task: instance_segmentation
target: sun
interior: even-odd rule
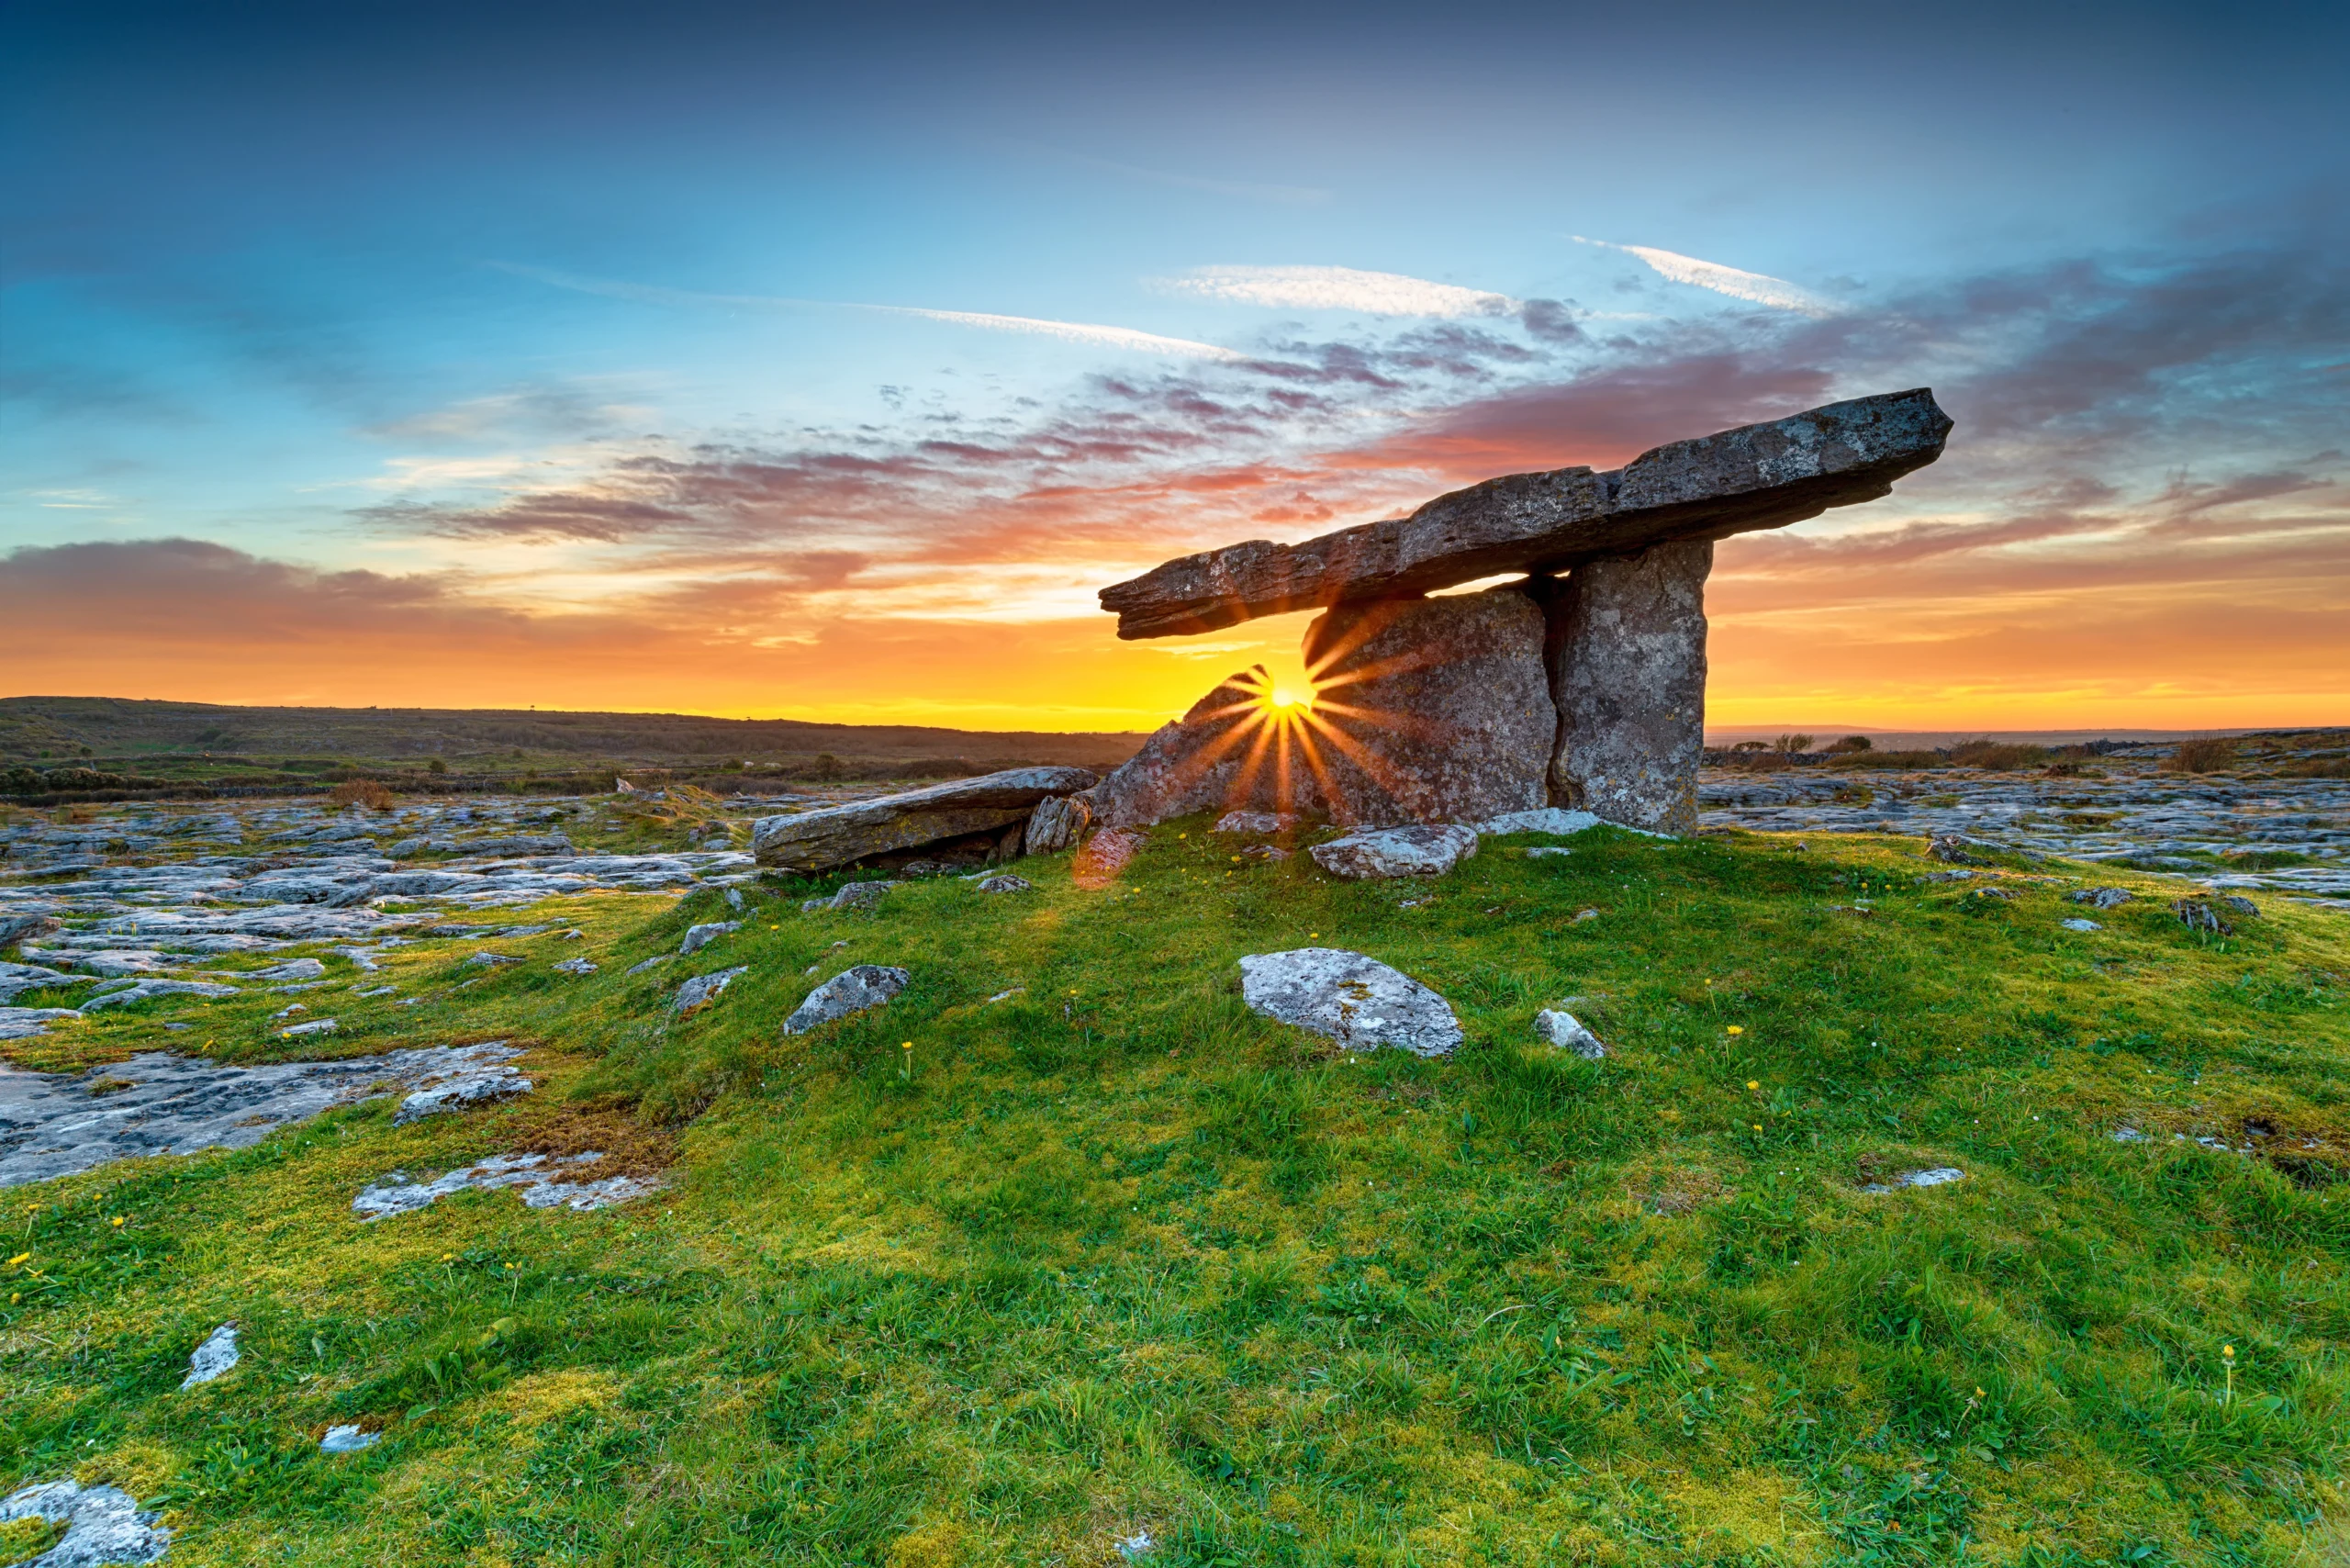
[[[1266,706],[1271,709],[1285,711],[1309,711],[1313,706],[1313,698],[1310,692],[1301,692],[1286,687],[1274,687],[1268,691],[1263,700]]]

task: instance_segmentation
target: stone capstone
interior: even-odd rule
[[[1087,769],[1063,767],[1042,767],[1010,770],[797,814],[760,818],[753,832],[753,851],[758,866],[802,873],[830,870],[869,857],[916,847],[1025,823],[1040,801],[1090,789],[1098,779]]]
[[[1312,848],[1310,854],[1319,867],[1333,875],[1352,880],[1421,875],[1442,875],[1462,859],[1475,856],[1479,835],[1469,828],[1450,823],[1429,826],[1409,826],[1359,832]]]
[[[1313,947],[1240,958],[1243,998],[1248,1007],[1262,1015],[1323,1036],[1349,1049],[1400,1048],[1426,1058],[1448,1055],[1461,1044],[1463,1034],[1449,1003],[1441,995],[1409,977],[1362,954],[1344,950]]]
[[[1101,590],[1101,605],[1119,617],[1119,637],[1134,639],[1215,630],[1264,615],[1363,599],[1406,598],[1508,572],[1553,573],[1665,543],[1710,540],[1785,524],[1888,494],[1895,479],[1938,458],[1952,424],[1925,388],[1829,404],[1791,417],[1657,447],[1614,472],[1578,467],[1506,476],[1439,497],[1405,518],[1350,528],[1290,546],[1258,540],[1169,562],[1138,577]]]
[[[867,964],[852,967],[812,991],[785,1021],[780,1031],[787,1036],[803,1035],[821,1025],[888,1002],[902,991],[912,978],[905,969]]]
[[[1631,827],[1681,835],[1695,831],[1695,779],[1703,751],[1707,625],[1702,599],[1714,549],[1709,539],[1656,545],[1635,557],[1601,559],[1582,566],[1554,588],[1548,663],[1557,728],[1548,772],[1549,800]]]

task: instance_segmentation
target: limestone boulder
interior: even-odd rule
[[[910,983],[911,972],[901,968],[866,964],[853,967],[813,990],[785,1021],[780,1031],[787,1036],[803,1035],[821,1025],[889,1002]]]
[[[1464,1036],[1449,1002],[1438,992],[1393,969],[1362,954],[1346,950],[1311,947],[1241,958],[1243,1001],[1259,1014],[1321,1035],[1349,1049],[1400,1048],[1423,1057],[1447,1056],[1460,1046]]]
[[[1050,854],[1071,848],[1080,843],[1091,823],[1092,813],[1088,801],[1082,796],[1052,797],[1038,802],[1028,820],[1024,833],[1024,852],[1029,855]]]
[[[1475,856],[1479,840],[1474,830],[1450,823],[1401,827],[1359,832],[1315,847],[1309,853],[1326,872],[1348,879],[1374,879],[1419,875],[1442,875],[1462,859]]]
[[[1694,833],[1697,821],[1696,773],[1702,760],[1707,627],[1702,597],[1714,550],[1709,540],[1658,545],[1634,557],[1605,559],[1578,566],[1556,589],[1550,615],[1550,674],[1560,716],[1548,778],[1550,801],[1623,825],[1675,834]]]
[[[753,851],[758,866],[804,874],[829,870],[871,857],[1024,825],[1040,802],[1089,789],[1098,781],[1095,774],[1078,767],[1042,767],[1014,769],[792,815],[759,819],[753,832]]]
[[[1259,666],[1228,678],[1195,703],[1183,717],[1156,731],[1136,753],[1080,798],[1098,826],[1115,829],[1145,826],[1202,811],[1240,809],[1270,812],[1319,807],[1320,798],[1298,752],[1294,726],[1280,723],[1267,703],[1271,678]]]
[[[1316,687],[1315,709],[1300,729],[1299,751],[1327,817],[1343,825],[1371,825],[1476,821],[1550,805],[1548,776],[1560,724],[1544,661],[1547,623],[1543,609],[1523,588],[1509,586],[1476,594],[1346,605],[1324,613],[1306,631],[1303,651]]]

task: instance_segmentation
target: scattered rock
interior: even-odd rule
[[[111,1485],[85,1487],[69,1479],[23,1488],[0,1501],[0,1523],[34,1518],[68,1526],[62,1540],[25,1568],[96,1568],[103,1564],[141,1564],[155,1562],[164,1554],[173,1533],[160,1524],[160,1512],[141,1512],[132,1496]]]
[[[0,961],[0,1004],[11,1003],[16,996],[26,991],[54,985],[82,983],[78,978],[44,966]]]
[[[1563,1010],[1546,1009],[1537,1013],[1536,1023],[1537,1034],[1552,1046],[1570,1050],[1587,1060],[1598,1060],[1608,1055],[1605,1046],[1590,1030],[1572,1014]]]
[[[1926,853],[1930,857],[1956,865],[1980,865],[1984,863],[1978,857],[1978,852],[1996,852],[1995,846],[1959,834],[1944,834],[1932,836],[1929,841]]]
[[[1237,857],[1245,861],[1276,863],[1292,858],[1292,851],[1278,846],[1262,844],[1257,844],[1247,846],[1240,850]]]
[[[1131,1535],[1116,1539],[1113,1542],[1114,1550],[1128,1562],[1137,1562],[1154,1550],[1158,1543],[1147,1529],[1138,1529]]]
[[[2062,928],[2076,932],[2095,932],[2103,929],[2099,923],[2081,917],[2070,917],[2058,922]]]
[[[1006,873],[989,877],[978,883],[979,892],[995,894],[1031,891],[1034,884],[1016,875]]]
[[[1595,908],[1585,908],[1578,911],[1572,918],[1575,924],[1601,919],[1601,912]]]
[[[2248,898],[2233,894],[2227,894],[2220,897],[2218,902],[2222,908],[2233,913],[2243,916],[2257,918],[2261,913],[2256,903]]]
[[[466,961],[469,967],[491,968],[521,964],[525,961],[522,958],[485,950],[476,952]]]
[[[504,1063],[470,1061],[448,1072],[427,1079],[403,1101],[393,1119],[396,1126],[426,1117],[530,1092],[534,1083],[517,1070]],[[501,1047],[504,1043],[492,1041],[484,1044]]]
[[[1523,852],[1529,858],[1558,857],[1570,856],[1572,852],[1568,847],[1552,846],[1530,846]]]
[[[229,1323],[217,1327],[192,1353],[189,1370],[181,1385],[183,1391],[216,1380],[235,1367],[241,1360],[235,1324]]]
[[[660,954],[641,961],[625,971],[626,975],[632,976],[662,965],[675,961],[677,956],[674,954]]]
[[[1270,836],[1284,833],[1295,827],[1301,820],[1297,813],[1251,811],[1235,811],[1225,813],[1210,830],[1215,834]]]
[[[2232,934],[2233,927],[2224,920],[2211,902],[2200,898],[2182,898],[2173,902],[2169,908],[2178,920],[2190,930],[2222,935]]]
[[[1463,1034],[1449,1003],[1441,995],[1398,971],[1362,954],[1344,950],[1312,947],[1240,958],[1244,1002],[1258,1014],[1324,1036],[1351,1049],[1398,1047],[1424,1057],[1447,1056],[1461,1043]]]
[[[821,1025],[889,1002],[910,982],[911,975],[905,969],[866,964],[845,970],[811,991],[786,1020],[780,1030],[786,1036],[804,1034]]]
[[[59,929],[59,923],[53,918],[43,913],[24,913],[0,915],[0,950],[28,940],[46,935]]]
[[[287,961],[265,969],[241,974],[236,978],[247,980],[308,980],[319,979],[326,973],[326,967],[319,959],[309,958],[302,958]]]
[[[2132,901],[2134,895],[2125,890],[2109,887],[2077,890],[2066,895],[2070,902],[2085,904],[2101,910],[2110,909]]]
[[[0,1007],[0,1041],[33,1037],[46,1033],[48,1022],[63,1019],[77,1019],[83,1015],[75,1009]]]
[[[1014,769],[792,815],[779,815],[758,820],[752,839],[757,865],[802,873],[828,870],[872,856],[911,848],[1026,822],[1042,801],[1089,789],[1097,776],[1082,768],[1046,767]]]
[[[1032,812],[1025,830],[1024,848],[1028,855],[1055,853],[1080,844],[1092,819],[1091,808],[1083,795],[1052,797],[1039,802]]]
[[[748,971],[748,965],[736,967],[690,979],[678,988],[672,1003],[672,1011],[681,1014],[689,1013],[711,1002],[730,985],[734,978]]]
[[[475,1165],[451,1171],[431,1182],[418,1182],[397,1170],[362,1190],[351,1205],[364,1222],[422,1209],[442,1198],[461,1191],[520,1188],[520,1201],[532,1209],[562,1205],[583,1211],[605,1207],[639,1197],[658,1188],[656,1182],[623,1175],[591,1182],[567,1182],[556,1179],[565,1167],[586,1166],[604,1158],[599,1152],[591,1151],[552,1161],[543,1154],[493,1156]]]
[[[222,984],[162,980],[141,980],[127,989],[114,991],[84,1002],[81,1009],[84,1013],[168,995],[189,995],[206,998],[216,998],[238,994],[238,988]]]
[[[739,921],[726,921],[693,924],[685,935],[679,951],[679,956],[690,956],[719,937],[741,930],[743,923]]]
[[[1475,831],[1482,834],[1495,835],[1542,834],[1559,836],[1570,836],[1598,825],[1603,819],[1591,812],[1570,810],[1552,806],[1506,813],[1475,823]],[[1547,853],[1565,853],[1564,849],[1550,849]]]
[[[1931,1168],[1914,1171],[1895,1178],[1888,1183],[1871,1183],[1863,1185],[1860,1191],[1870,1193],[1887,1193],[1902,1188],[1927,1188],[1965,1180],[1967,1174],[1957,1168]]]
[[[320,1452],[339,1454],[361,1451],[375,1445],[381,1440],[381,1434],[363,1431],[357,1424],[342,1424],[330,1427],[319,1442]]]
[[[1479,838],[1473,830],[1453,823],[1430,826],[1408,826],[1357,832],[1311,849],[1312,858],[1328,873],[1350,879],[1379,879],[1415,875],[1440,875],[1476,852]]]
[[[1072,879],[1077,887],[1095,891],[1110,886],[1147,840],[1144,834],[1113,827],[1092,835],[1072,863]]]
[[[580,976],[590,974],[598,971],[599,965],[583,956],[579,956],[559,961],[552,966],[554,971]]]
[[[848,883],[831,896],[803,902],[802,912],[842,911],[874,908],[878,906],[886,892],[900,884],[892,880],[869,880]]]
[[[339,1031],[339,1018],[329,1017],[294,1025],[278,1031],[280,1037],[290,1038],[332,1034]]]

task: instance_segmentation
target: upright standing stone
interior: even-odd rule
[[[1595,561],[1575,567],[1552,605],[1550,668],[1560,723],[1549,777],[1552,801],[1630,826],[1673,834],[1692,833],[1696,825],[1695,778],[1703,750],[1707,623],[1702,593],[1714,552],[1710,540],[1659,544],[1633,557]]]
[[[1558,722],[1544,666],[1544,611],[1521,587],[1511,585],[1475,594],[1346,604],[1326,611],[1308,626],[1303,651],[1316,687],[1315,713],[1304,730],[1304,757],[1332,821],[1353,826],[1477,821],[1543,806]]]
[[[1090,811],[1093,823],[1111,828],[1143,826],[1201,811],[1238,809],[1317,812],[1322,809],[1311,777],[1288,756],[1282,722],[1267,705],[1271,678],[1259,666],[1232,676],[1193,705],[1183,718],[1160,727],[1131,758],[1074,801]]]

